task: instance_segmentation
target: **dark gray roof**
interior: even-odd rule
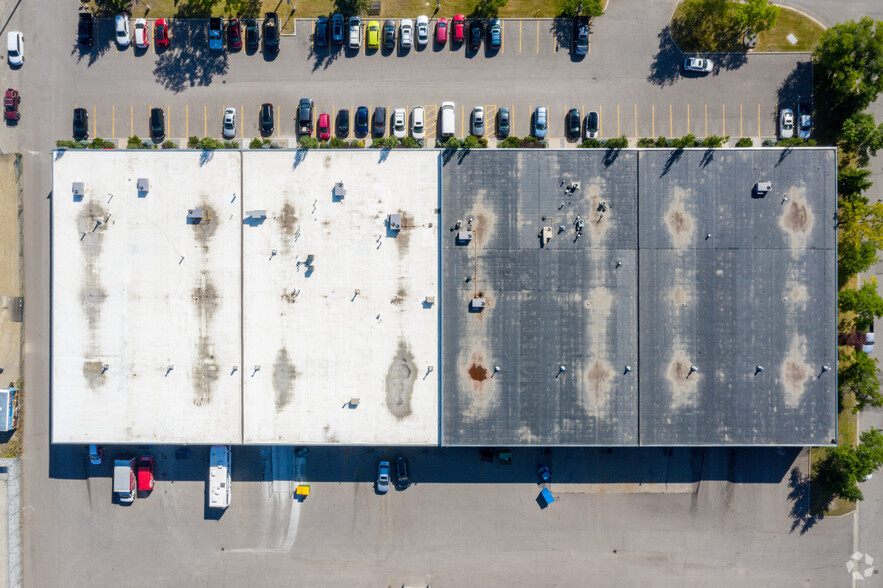
[[[826,444],[835,436],[836,394],[834,202],[836,176],[834,150],[623,150],[614,157],[603,150],[495,150],[443,155],[442,233],[442,405],[442,443],[448,445]],[[773,181],[772,193],[753,199],[751,187],[760,179]],[[456,221],[474,236],[466,245],[456,243]],[[468,304],[476,295],[488,301],[485,310],[470,313]],[[542,227],[552,227],[551,241],[541,244]],[[576,216],[583,220],[582,236],[576,240]],[[834,369],[819,377],[822,363]],[[581,185],[574,191],[565,190],[573,181]]]

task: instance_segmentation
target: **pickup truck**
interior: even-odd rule
[[[312,132],[313,106],[313,100],[306,98],[302,98],[299,103],[297,116],[298,130],[298,135],[310,135]]]
[[[120,456],[114,460],[113,481],[113,492],[118,494],[120,503],[124,504],[133,502],[136,495],[135,457]]]
[[[222,19],[219,17],[211,17],[209,21],[208,44],[211,51],[219,51],[223,50],[223,28]]]

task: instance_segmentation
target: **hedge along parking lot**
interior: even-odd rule
[[[244,18],[248,16],[259,18],[266,12],[276,10],[281,22],[285,22],[292,10],[284,0],[265,0],[256,4],[261,8],[249,16],[234,7],[228,8],[225,0],[216,0],[189,2],[185,0],[150,0],[147,7],[143,1],[130,7],[129,14],[134,18],[206,18],[210,16],[237,17]],[[538,2],[527,0],[509,0],[498,12],[499,18],[551,18],[561,13],[565,0]],[[432,15],[436,5],[430,0],[381,0],[381,14],[377,17],[415,17],[421,14]],[[292,1],[296,8],[292,17],[308,18],[335,13],[335,2],[331,0]],[[446,0],[441,7],[444,14],[440,13],[436,16],[441,16],[472,13],[480,2],[474,0]],[[101,0],[91,0],[85,4],[94,12],[106,16],[113,13],[103,11]],[[282,32],[291,33],[291,22]]]

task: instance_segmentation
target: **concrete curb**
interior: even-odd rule
[[[7,474],[6,487],[7,515],[7,584],[10,588],[22,586],[22,547],[21,524],[21,463],[19,458],[0,458],[0,468],[5,469]]]

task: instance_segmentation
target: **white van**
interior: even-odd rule
[[[442,138],[446,138],[454,136],[455,132],[455,115],[454,110],[455,106],[453,102],[443,102],[441,107],[440,120],[440,129]]]

